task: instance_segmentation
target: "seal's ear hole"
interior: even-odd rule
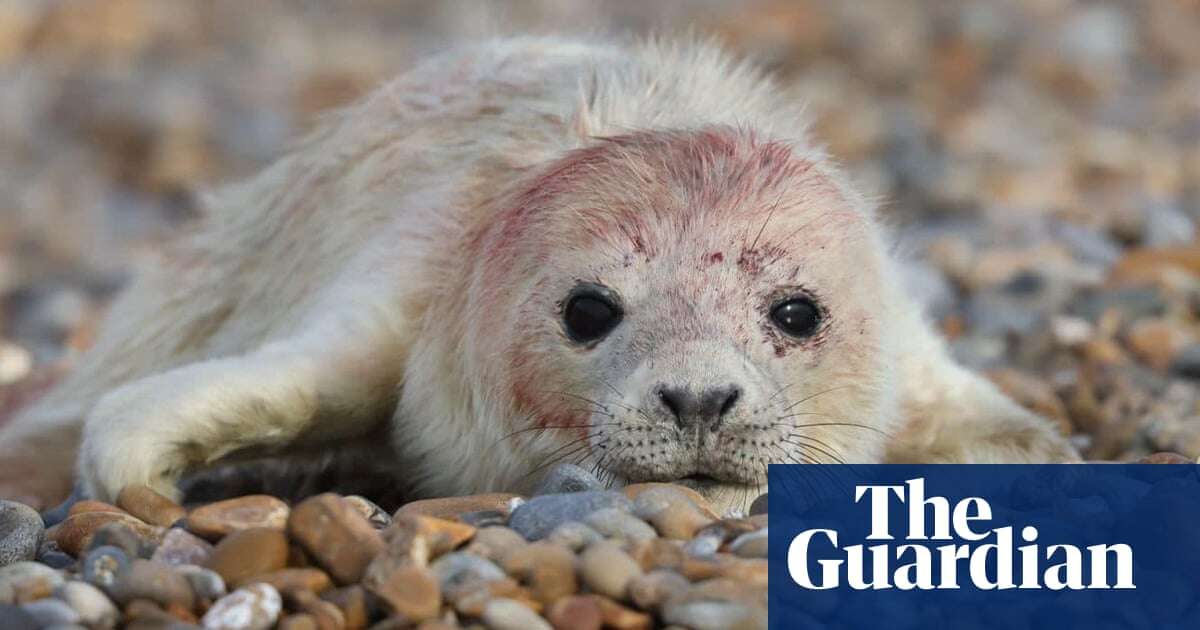
[[[820,309],[811,298],[804,296],[795,296],[780,302],[771,309],[770,316],[773,323],[781,330],[792,337],[801,338],[810,337],[816,333],[820,325],[822,317]]]
[[[563,325],[569,338],[578,343],[593,343],[603,338],[619,325],[623,317],[623,313],[612,292],[605,287],[590,284],[577,286],[568,298],[563,311]]]

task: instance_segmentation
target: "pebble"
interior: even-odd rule
[[[222,539],[217,545],[205,566],[219,574],[227,584],[235,588],[244,584],[248,579],[284,568],[287,564],[289,550],[287,537],[282,530],[265,528],[250,528],[236,531]]]
[[[557,630],[600,630],[603,623],[603,614],[600,606],[594,597],[582,596],[571,596],[561,598],[549,606],[546,613],[546,617],[550,624]]]
[[[635,606],[642,610],[655,611],[665,602],[684,593],[691,587],[691,583],[679,573],[669,570],[655,570],[636,577],[629,583],[628,590],[630,599]]]
[[[411,622],[419,622],[435,618],[438,614],[442,601],[439,577],[426,568],[417,566],[406,566],[396,568],[383,576],[365,583],[366,588],[386,603],[392,614],[401,616]]]
[[[665,622],[697,630],[725,630],[731,628],[754,628],[767,627],[766,610],[736,602],[710,601],[682,601],[680,602],[670,602],[663,606],[662,617]]]
[[[715,535],[699,535],[685,542],[683,550],[687,555],[701,557],[713,556],[719,551],[722,545],[722,537]]]
[[[649,615],[631,609],[621,605],[605,597],[593,596],[600,605],[604,621],[604,626],[616,630],[648,630],[653,627],[653,618]]]
[[[626,511],[615,508],[606,508],[592,512],[583,521],[604,537],[626,540],[649,540],[657,537],[656,530],[644,521]]]
[[[93,500],[80,500],[71,505],[68,512],[68,516],[90,512],[106,512],[122,514],[126,514],[126,512],[117,506],[104,502]]]
[[[130,560],[127,554],[119,548],[108,546],[101,546],[89,551],[82,561],[81,566],[82,579],[95,586],[106,589],[112,586],[116,581],[128,568],[130,564]]]
[[[112,522],[104,525],[95,531],[88,544],[88,550],[100,547],[115,547],[121,549],[131,558],[147,558],[151,556],[155,548],[155,542],[141,537],[131,528],[122,522]]]
[[[8,604],[4,604],[0,603],[0,628],[4,628],[4,630],[39,630],[43,627],[38,623],[37,619],[21,607]]]
[[[569,521],[556,527],[546,539],[552,542],[563,545],[576,552],[597,541],[603,540],[604,536],[589,525],[576,521]]]
[[[69,605],[79,617],[79,622],[90,628],[99,629],[105,629],[114,627],[119,619],[120,613],[116,607],[101,590],[86,582],[72,580],[61,585],[54,591],[54,596]]]
[[[313,568],[285,568],[274,571],[253,576],[249,581],[254,582],[262,582],[272,586],[282,593],[294,590],[301,590],[319,593],[332,587],[332,581],[327,573],[319,569]]]
[[[552,626],[545,620],[524,604],[516,600],[505,598],[497,598],[488,602],[484,608],[482,619],[487,626],[493,630],[552,630]]]
[[[58,571],[37,563],[28,561],[19,561],[0,569],[0,604],[19,604],[49,596],[64,581],[62,575]]]
[[[634,514],[652,524],[664,538],[689,539],[700,529],[715,519],[704,511],[686,494],[672,487],[650,488],[638,494],[634,501]]]
[[[122,488],[117,497],[117,505],[133,516],[153,525],[169,527],[187,515],[186,510],[173,500],[144,485],[134,484]]]
[[[392,516],[397,517],[403,514],[422,515],[446,519],[454,519],[460,514],[469,512],[494,511],[507,515],[511,514],[515,505],[521,501],[521,497],[515,494],[507,493],[491,493],[468,496],[425,499],[411,502],[404,505]]]
[[[1171,364],[1171,370],[1174,374],[1187,379],[1200,380],[1200,343],[1190,344],[1180,350],[1173,356]]]
[[[327,591],[321,594],[322,599],[336,605],[341,612],[347,628],[353,630],[366,627],[370,619],[375,616],[377,599],[371,595],[362,586],[355,585]]]
[[[533,494],[535,496],[554,494],[571,493],[603,490],[604,486],[595,475],[579,466],[567,463],[563,463],[555,466],[545,475]]]
[[[385,544],[381,535],[366,518],[338,496],[333,494],[323,494],[308,499],[296,506],[287,522],[287,529],[293,540],[300,544],[339,584],[350,584],[360,582],[371,560],[385,549]]]
[[[213,553],[214,546],[210,543],[181,528],[172,528],[167,531],[162,541],[156,549],[151,557],[153,561],[175,566],[182,565],[204,565]]]
[[[529,543],[513,530],[504,526],[489,526],[477,530],[471,542],[464,550],[468,553],[477,555],[492,561],[499,561],[515,549],[523,548]]]
[[[366,518],[371,525],[377,529],[381,530],[385,528],[391,523],[392,517],[378,505],[362,496],[352,495],[344,498],[350,505]]]
[[[41,515],[34,509],[14,501],[0,500],[0,567],[9,565],[15,562],[33,560],[36,556],[44,535],[44,527]]]
[[[576,559],[573,553],[565,547],[549,542],[541,542],[531,544],[509,554],[503,561],[502,567],[509,575],[518,579],[530,588],[534,597],[544,605],[548,605],[560,598],[576,593],[578,589],[576,574]]]
[[[55,541],[62,551],[74,556],[78,556],[91,545],[92,538],[99,529],[111,523],[119,523],[131,529],[139,539],[146,540],[150,544],[156,544],[166,532],[163,528],[152,526],[124,513],[104,512],[85,512],[68,517],[65,521],[46,531],[47,539]]]
[[[452,552],[440,557],[430,565],[430,569],[438,579],[440,592],[449,600],[455,599],[457,595],[482,583],[501,580],[507,577],[503,570],[495,564],[483,558],[463,552]]]
[[[214,571],[203,567],[192,565],[180,565],[174,569],[187,580],[196,598],[208,601],[214,601],[227,594],[227,587],[222,577]]]
[[[619,492],[607,491],[592,491],[572,494],[555,494],[533,497],[516,509],[510,517],[509,526],[528,540],[535,541],[545,537],[561,524],[570,521],[580,521],[596,510],[607,508],[616,508],[628,511],[632,510],[632,502]]]
[[[185,527],[191,532],[201,537],[212,540],[220,538],[238,530],[254,528],[286,529],[290,512],[288,505],[279,499],[268,495],[250,495],[208,504],[194,509],[186,516]]]
[[[319,628],[343,628],[347,625],[345,618],[340,609],[332,603],[322,600],[310,591],[303,590],[282,591],[285,609],[311,615]]]
[[[189,581],[181,574],[171,567],[146,560],[139,559],[132,562],[127,571],[123,572],[108,590],[114,601],[121,605],[137,599],[144,599],[152,601],[163,607],[176,604],[186,609],[193,609],[195,597]]]
[[[768,493],[764,493],[755,499],[751,504],[749,510],[749,515],[768,514]]]
[[[78,625],[82,620],[81,615],[66,602],[56,598],[46,598],[24,604],[22,608],[34,618],[41,627],[63,626]]]
[[[749,558],[766,558],[768,554],[768,541],[769,537],[767,527],[758,531],[744,534],[735,539],[730,545],[730,551],[736,556]]]
[[[629,583],[643,573],[641,566],[615,543],[611,541],[602,541],[590,545],[581,555],[579,561],[579,572],[583,580],[593,591],[618,600],[626,599]]]
[[[258,583],[241,588],[218,600],[210,607],[201,620],[203,627],[215,630],[266,630],[274,625],[282,612],[283,603],[279,592],[269,585]]]

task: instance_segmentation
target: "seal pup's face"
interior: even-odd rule
[[[886,278],[883,247],[869,216],[818,160],[809,162],[784,143],[758,140],[748,133],[719,128],[689,132],[636,134],[612,138],[571,153],[544,169],[509,202],[486,238],[491,264],[480,272],[481,286],[504,288],[492,297],[501,305],[513,336],[494,341],[493,370],[511,395],[510,424],[533,472],[559,461],[579,462],[610,482],[679,481],[695,487],[723,508],[742,509],[765,488],[768,463],[877,462],[895,412],[888,366]]]

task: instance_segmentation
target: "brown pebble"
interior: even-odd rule
[[[165,607],[164,611],[169,615],[175,619],[183,622],[187,624],[197,624],[199,620],[191,610],[176,602],[170,602]]]
[[[123,487],[117,498],[117,506],[123,509],[132,515],[150,524],[165,527],[169,527],[186,515],[186,510],[176,502],[145,485],[136,484]]]
[[[308,499],[296,506],[288,520],[287,529],[292,538],[304,548],[306,552],[340,584],[351,584],[361,581],[368,565],[374,557],[384,551],[385,545],[382,537],[361,514],[335,494],[322,494]]]
[[[383,580],[375,580],[365,584],[368,589],[383,600],[393,614],[400,615],[414,623],[435,618],[440,610],[442,600],[438,580],[428,569],[415,566],[397,567]]]
[[[337,589],[326,591],[320,594],[321,598],[337,606],[343,614],[347,630],[359,630],[366,627],[372,617],[372,608],[368,593],[362,586],[353,585]]]
[[[69,517],[61,523],[46,532],[46,539],[55,542],[63,552],[76,556],[89,547],[92,539],[98,529],[107,524],[117,522],[125,525],[141,538],[156,544],[162,539],[165,529],[147,524],[123,512],[94,511],[80,513]]]
[[[1138,460],[1136,463],[1143,464],[1193,464],[1197,462],[1187,457],[1177,453],[1167,452],[1160,452],[1149,455]]]
[[[646,630],[653,627],[653,616],[633,610],[605,597],[593,596],[599,604],[603,618],[604,627],[616,630]]]
[[[212,544],[200,538],[181,528],[168,529],[161,542],[152,555],[151,560],[174,566],[185,565],[204,565],[211,556],[214,548]]]
[[[314,616],[306,613],[290,615],[281,620],[277,626],[278,630],[320,630]]]
[[[288,543],[285,534],[281,530],[265,528],[251,528],[237,531],[228,535],[218,543],[205,566],[219,574],[231,587],[236,588],[249,583],[252,578],[285,568],[288,555]]]
[[[622,550],[620,546],[611,541],[606,540],[591,544],[580,557],[579,573],[584,582],[595,592],[616,599],[626,599],[629,582],[642,573],[642,569],[635,560]]]
[[[293,590],[302,590],[320,593],[332,587],[332,581],[326,572],[316,568],[285,568],[274,571],[257,575],[247,579],[242,583],[260,582],[269,584],[281,592],[285,592]]]
[[[603,616],[600,604],[595,597],[585,596],[570,596],[559,599],[549,607],[546,617],[553,627],[557,630],[599,630],[603,623]]]
[[[309,590],[290,590],[284,594],[284,599],[289,608],[312,616],[319,630],[344,630],[346,624],[344,616],[340,609],[335,605],[319,598]]]
[[[73,516],[77,514],[92,512],[108,512],[124,514],[127,513],[117,506],[104,502],[93,500],[80,500],[69,508],[68,516]]]
[[[563,597],[576,593],[578,589],[575,564],[575,557],[566,547],[548,542],[539,542],[510,553],[504,558],[502,566],[507,573],[528,585],[533,596],[543,604],[547,605]]]
[[[635,501],[637,496],[646,491],[662,488],[667,488],[681,493],[687,496],[695,507],[712,520],[720,519],[720,515],[715,512],[705,498],[694,490],[685,486],[667,483],[655,482],[644,482],[625,486],[621,491],[630,499]]]
[[[207,539],[214,540],[219,539],[235,531],[253,528],[285,529],[289,516],[289,509],[286,503],[277,498],[265,495],[250,495],[212,503],[194,509],[187,515],[185,526],[190,532]]]
[[[629,584],[629,595],[635,606],[644,611],[651,612],[656,612],[659,606],[671,598],[682,594],[687,591],[691,584],[688,580],[681,575],[673,571],[663,570],[656,570],[637,577]]]
[[[486,511],[498,511],[507,516],[510,512],[509,508],[513,499],[522,498],[518,495],[507,493],[490,493],[468,496],[427,499],[410,502],[398,509],[393,516],[398,517],[403,514],[421,515],[450,520],[456,520],[458,515],[469,512]]]

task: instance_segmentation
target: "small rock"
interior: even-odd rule
[[[18,502],[4,500],[0,500],[0,567],[20,561],[29,561],[34,559],[42,542],[44,527],[41,515],[34,509]]]
[[[769,537],[767,527],[755,532],[744,534],[735,539],[730,545],[730,551],[734,554],[740,557],[753,558],[766,558],[768,555],[768,541]]]
[[[188,580],[193,592],[198,599],[211,602],[221,598],[227,594],[227,587],[222,577],[217,573],[209,569],[193,565],[181,565],[174,568],[178,573]]]
[[[120,523],[132,530],[140,540],[144,540],[153,545],[160,541],[165,532],[163,528],[152,526],[124,513],[104,512],[83,512],[69,517],[61,523],[46,532],[47,539],[55,541],[61,550],[76,557],[91,546],[92,538],[101,528],[111,523]]]
[[[125,573],[121,574],[109,590],[110,594],[117,603],[126,604],[135,599],[144,599],[152,601],[163,607],[175,604],[189,610],[194,607],[195,597],[189,581],[181,574],[170,567],[145,560],[134,560]]]
[[[1127,334],[1128,347],[1138,358],[1151,367],[1162,372],[1168,371],[1181,351],[1196,341],[1183,327],[1165,319],[1152,318],[1136,322],[1129,330]]]
[[[46,598],[23,604],[22,608],[38,622],[40,626],[46,628],[54,626],[69,626],[79,624],[82,620],[80,614],[64,601],[53,598]]]
[[[1172,359],[1171,371],[1175,374],[1184,378],[1200,380],[1200,343],[1195,344],[1191,344],[1179,350]]]
[[[709,516],[686,494],[673,487],[668,486],[659,488],[649,489],[638,494],[634,502],[634,514],[652,524],[664,538],[691,539],[698,530],[716,519]]]
[[[385,576],[378,577],[363,585],[386,603],[392,614],[401,616],[411,622],[419,622],[435,618],[440,610],[442,600],[438,577],[428,569],[416,566],[404,566],[395,568]]]
[[[58,571],[37,563],[28,561],[19,561],[0,569],[0,604],[19,604],[43,598],[52,594],[55,588],[63,583],[63,577]]]
[[[1067,348],[1075,348],[1083,345],[1096,337],[1096,327],[1090,322],[1083,318],[1065,315],[1051,317],[1050,326],[1055,342],[1060,346]]]
[[[494,526],[503,526],[507,524],[508,516],[506,513],[495,510],[484,510],[480,511],[466,512],[458,515],[458,520],[466,524],[479,528]]]
[[[381,535],[365,518],[350,505],[334,494],[322,494],[308,499],[296,506],[287,522],[287,529],[293,540],[300,544],[339,584],[350,584],[360,582],[371,560],[385,549],[385,544]]]
[[[246,582],[262,582],[270,585],[280,592],[284,593],[294,590],[310,591],[314,593],[320,593],[332,587],[332,581],[327,573],[319,569],[313,568],[287,568],[254,576]]]
[[[600,630],[603,623],[603,617],[601,608],[594,597],[582,596],[569,596],[557,600],[547,609],[546,618],[556,630]]]
[[[1167,452],[1161,452],[1149,455],[1138,460],[1136,463],[1143,464],[1192,464],[1195,462],[1192,459],[1177,453]]]
[[[470,543],[464,551],[485,558],[494,562],[501,560],[513,550],[523,548],[529,543],[512,529],[502,526],[489,526],[478,530]]]
[[[490,511],[497,511],[507,515],[514,509],[513,504],[522,498],[518,495],[507,493],[491,493],[469,496],[437,498],[414,501],[406,504],[397,510],[393,517],[397,517],[403,514],[423,515],[450,520],[456,519],[458,515],[469,512]]]
[[[755,628],[767,626],[766,609],[751,606],[738,602],[712,601],[686,601],[671,602],[663,606],[662,617],[665,622],[698,630],[724,630],[728,628]]]
[[[376,616],[374,608],[375,598],[369,595],[363,587],[356,585],[328,591],[321,594],[321,598],[335,605],[342,612],[347,630],[355,630],[366,627],[370,619]]]
[[[497,565],[483,558],[463,552],[454,552],[443,555],[430,565],[430,569],[438,579],[440,591],[449,600],[455,600],[457,595],[482,583],[506,579],[506,574]]]
[[[592,513],[584,519],[584,523],[606,537],[624,540],[648,540],[659,536],[654,528],[645,522],[626,511],[615,508],[605,508]]]
[[[125,552],[130,558],[149,558],[153,553],[158,541],[145,539],[123,522],[113,522],[104,525],[97,530],[90,540],[88,546],[89,550],[104,546],[118,548]]]
[[[264,495],[250,495],[208,504],[191,511],[186,518],[185,527],[194,534],[210,540],[219,539],[237,530],[253,528],[286,529],[290,511],[286,503],[275,497]]]
[[[381,530],[385,528],[390,524],[392,519],[390,515],[376,504],[364,497],[352,495],[343,498],[347,502],[366,518],[371,525],[377,529]]]
[[[592,491],[578,493],[545,495],[533,497],[514,511],[509,520],[509,526],[530,541],[540,540],[549,534],[560,524],[570,521],[581,521],[588,515],[597,510],[607,508],[616,508],[631,511],[632,503],[622,493],[609,491]]]
[[[58,550],[55,545],[52,549],[43,547],[35,561],[55,569],[73,569],[77,563],[76,559]]]
[[[241,588],[215,602],[201,619],[202,626],[215,630],[267,630],[275,624],[282,610],[282,597],[272,586],[260,583]]]
[[[346,622],[343,614],[339,608],[333,604],[319,598],[310,591],[301,589],[283,592],[284,604],[287,609],[311,615],[319,628],[345,628]]]
[[[643,572],[639,564],[615,543],[610,541],[601,541],[591,545],[581,554],[579,570],[583,580],[593,591],[621,601],[626,598],[629,583]]]
[[[250,528],[236,531],[223,538],[217,545],[205,566],[216,572],[231,586],[236,588],[245,583],[248,579],[284,568],[287,564],[288,554],[288,540],[283,531],[277,529],[261,528]]]
[[[167,531],[162,541],[152,555],[151,559],[156,562],[176,566],[188,564],[193,565],[204,565],[211,556],[214,549],[213,545],[181,528],[174,528]]]
[[[1052,387],[1043,379],[1036,378],[1023,372],[1009,368],[1001,368],[988,371],[986,375],[999,389],[1023,407],[1042,417],[1053,421],[1057,426],[1060,434],[1069,435],[1073,432],[1070,418],[1064,404]]]
[[[306,613],[287,615],[277,625],[277,630],[320,630],[315,617]]]
[[[120,614],[116,607],[103,592],[89,583],[78,581],[69,581],[55,589],[54,596],[68,604],[77,614],[81,623],[89,628],[102,629],[114,628],[119,618]]]
[[[516,600],[507,598],[497,598],[491,600],[485,605],[482,618],[485,624],[492,630],[552,630],[551,625],[528,607]]]
[[[169,527],[186,516],[186,510],[176,502],[145,485],[135,484],[123,488],[117,496],[117,506],[123,509],[130,514],[150,524],[165,527]]]
[[[630,600],[641,610],[654,612],[665,602],[686,592],[692,584],[678,572],[667,570],[656,570],[634,578],[630,583],[628,588]]]
[[[127,514],[125,511],[116,506],[104,502],[93,500],[81,500],[71,505],[69,509],[68,516],[73,516],[77,514],[92,512],[105,512],[123,514]]]
[[[632,484],[623,488],[622,492],[629,498],[635,501],[642,493],[651,492],[651,496],[660,491],[666,491],[684,494],[701,512],[715,520],[721,517],[711,507],[705,498],[696,491],[685,486],[667,483],[651,482]]]
[[[691,539],[686,541],[683,548],[684,553],[690,556],[699,557],[706,557],[715,555],[720,549],[722,544],[722,539],[720,536],[708,534],[709,535],[698,535]]]
[[[614,630],[650,630],[654,625],[653,618],[649,615],[635,611],[617,603],[606,597],[593,596],[600,605],[604,621],[604,627]]]
[[[7,630],[39,630],[43,627],[38,623],[37,619],[20,607],[9,604],[0,604],[0,628]]]
[[[604,490],[604,485],[590,472],[574,464],[564,463],[555,466],[545,475],[533,494],[534,496]]]
[[[130,564],[130,560],[127,554],[119,548],[108,546],[102,546],[89,551],[82,561],[81,566],[82,579],[93,585],[105,589],[110,588],[128,568]]]
[[[578,589],[574,554],[564,547],[550,542],[534,543],[515,551],[504,558],[502,566],[506,572],[528,586],[536,599],[545,606],[561,598],[576,593]]]
[[[603,540],[604,536],[589,525],[576,521],[569,521],[556,527],[546,539],[557,544],[564,545],[575,553],[596,541]]]

